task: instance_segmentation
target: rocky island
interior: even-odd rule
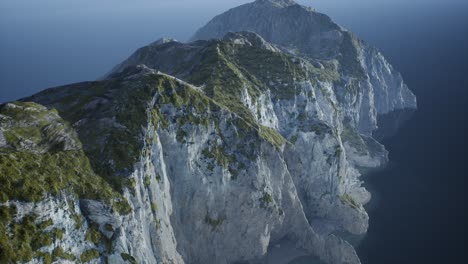
[[[416,109],[416,99],[399,74],[385,59],[381,53],[324,15],[290,0],[259,0],[230,10],[216,17],[198,31],[188,43],[162,39],[138,50],[101,80],[48,89],[30,97],[0,105],[0,263],[52,263],[56,262],[109,263],[266,263],[270,249],[286,241],[305,254],[313,255],[325,263],[360,263],[358,256],[346,236],[366,234],[369,218],[363,206],[370,201],[371,195],[362,185],[361,175],[365,168],[379,167],[387,162],[387,150],[373,137],[382,117],[395,112]]]

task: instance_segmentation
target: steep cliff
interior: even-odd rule
[[[227,32],[249,31],[256,32],[268,41],[288,52],[307,59],[316,64],[330,63],[339,71],[340,75],[333,88],[340,102],[347,105],[350,110],[355,111],[356,120],[353,120],[362,134],[370,135],[377,127],[377,115],[384,115],[396,110],[416,108],[416,98],[404,83],[400,74],[390,65],[376,48],[370,46],[350,32],[336,24],[326,15],[319,13],[308,7],[302,6],[290,0],[257,0],[257,1],[234,8],[212,19],[192,37],[192,40],[222,38]],[[358,91],[362,94],[354,101],[355,97],[347,98],[346,90]]]
[[[113,70],[104,80],[48,89],[34,96],[0,106],[0,180],[5,188],[0,189],[0,263],[21,262],[44,263],[74,261],[99,263],[263,263],[270,248],[286,240],[306,254],[313,254],[326,263],[360,263],[355,250],[343,237],[366,233],[369,218],[363,207],[372,197],[361,185],[359,168],[380,166],[387,161],[387,151],[372,137],[379,115],[399,109],[414,108],[417,102],[398,75],[378,52],[331,22],[328,18],[291,1],[260,1],[237,8],[216,18],[197,34],[198,38],[217,38],[184,43],[166,38],[142,48]],[[304,26],[312,39],[338,34],[338,38],[324,45],[311,42],[299,45],[294,40],[288,44],[265,32],[222,32],[237,29],[236,21],[264,28],[269,21],[261,17],[250,21],[243,16],[247,11],[264,14],[266,18],[273,19],[280,13],[284,25],[299,20]],[[335,40],[339,51],[325,58],[321,46],[334,51]],[[251,31],[255,28],[238,28]]]

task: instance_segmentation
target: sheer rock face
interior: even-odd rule
[[[215,39],[183,43],[172,40],[161,40],[140,49],[113,70],[106,79],[49,89],[28,98],[0,106],[0,183],[10,187],[0,191],[0,262],[41,262],[78,259],[95,263],[261,263],[271,247],[286,239],[294,242],[296,247],[329,263],[360,263],[354,248],[338,234],[364,234],[368,227],[368,217],[363,207],[372,196],[361,186],[359,167],[379,167],[387,161],[387,150],[369,135],[374,130],[378,115],[398,109],[415,107],[415,98],[380,54],[331,22],[327,17],[289,1],[263,0],[238,8],[252,15],[261,10],[267,18],[282,14],[283,24],[292,23],[286,14],[293,11],[297,19],[309,18],[310,36],[315,42],[327,35],[326,45],[312,46],[306,43],[292,52],[292,46],[272,40],[272,36],[247,27],[241,32],[221,34]],[[223,17],[249,22],[234,9],[212,21],[226,22]],[[333,51],[334,42],[341,48],[331,56],[325,49]],[[24,230],[32,240],[23,239],[18,230]],[[264,18],[259,18],[257,27],[267,26]],[[209,31],[211,22],[196,35]]]

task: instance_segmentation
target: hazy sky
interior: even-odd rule
[[[185,40],[214,16],[228,9],[252,1],[239,0],[52,0],[0,0],[0,102],[14,99],[28,95],[48,87],[86,80],[92,80],[101,76],[132,53],[136,49],[164,36]],[[467,0],[303,0],[297,2],[310,5],[329,15],[339,23],[355,32],[360,36],[374,44],[376,36],[380,34],[392,34],[398,30],[404,30],[406,23],[417,21],[423,26],[428,23],[443,23],[446,18],[467,11]]]

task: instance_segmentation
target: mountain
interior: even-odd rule
[[[269,42],[281,46],[285,51],[313,61],[332,63],[341,74],[341,83],[335,84],[337,96],[344,102],[348,99],[338,90],[353,89],[356,85],[363,95],[358,102],[350,101],[346,102],[351,106],[356,103],[363,105],[359,113],[362,117],[357,125],[362,133],[369,134],[377,128],[377,115],[384,115],[396,110],[416,108],[416,98],[404,83],[400,73],[396,72],[379,51],[364,42],[348,31],[336,24],[327,16],[289,0],[260,0],[240,6],[215,17],[210,21],[193,36],[191,40],[222,38],[227,32],[250,31],[258,33]]]
[[[388,161],[386,149],[372,137],[380,117],[393,112],[416,107],[416,98],[381,54],[335,24],[327,17],[291,1],[270,1],[260,0],[220,15],[199,31],[191,43],[182,43],[172,39],[162,39],[138,50],[102,80],[48,89],[30,97],[0,105],[0,181],[4,187],[0,191],[0,259],[1,263],[72,261],[99,263],[265,263],[280,248],[289,252],[280,263],[286,263],[299,255],[314,255],[324,263],[361,263],[348,238],[365,234],[368,227],[368,216],[363,207],[372,197],[362,185],[361,169],[381,166]],[[299,32],[308,32],[309,39],[295,39],[294,24]],[[262,30],[271,27],[275,34]],[[266,25],[275,19],[275,25]]]

